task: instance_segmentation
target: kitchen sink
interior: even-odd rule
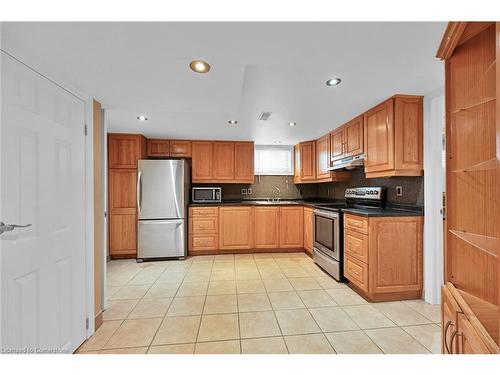
[[[261,205],[288,205],[299,204],[295,201],[287,200],[273,201],[261,200],[263,201],[258,200],[260,201],[253,201],[252,203],[258,204]]]

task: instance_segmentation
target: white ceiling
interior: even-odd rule
[[[256,23],[167,23],[115,23],[2,23],[2,48],[42,72],[97,98],[106,107],[109,130],[119,132],[140,132],[149,137],[208,139],[254,140],[259,144],[274,144],[277,140],[287,145],[321,136],[386,98],[397,93],[424,95],[442,87],[444,77],[442,63],[434,56],[447,23],[372,23],[368,22],[348,23]],[[194,59],[204,59],[213,66],[209,74],[197,74],[189,70],[188,63]],[[343,79],[339,87],[327,87],[324,81],[337,76]],[[264,122],[256,120],[262,111],[272,111],[271,121]],[[136,120],[138,114],[146,114],[149,120],[143,123]],[[227,125],[230,118],[239,120],[237,127]],[[293,129],[286,124],[291,120],[298,123]]]

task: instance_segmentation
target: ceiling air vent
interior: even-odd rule
[[[262,112],[258,118],[258,120],[265,121],[269,120],[270,116],[271,116],[272,112]]]

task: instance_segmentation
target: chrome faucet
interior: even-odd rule
[[[277,192],[277,194],[276,194],[275,195],[274,201],[277,202],[281,201],[280,200],[280,196],[279,198],[280,193],[280,189],[277,187],[276,186],[273,190],[273,192]],[[277,195],[277,197],[275,196]]]

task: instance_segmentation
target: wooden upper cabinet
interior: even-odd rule
[[[214,161],[213,142],[205,141],[192,141],[192,182],[210,182],[213,178],[213,165]]]
[[[187,140],[170,140],[170,156],[173,157],[192,157],[191,141]]]
[[[395,169],[398,170],[422,172],[423,166],[423,103],[421,98],[407,97],[397,97],[395,100],[395,114],[394,118],[395,124]]]
[[[366,139],[365,146],[366,151],[365,166],[365,173],[385,171],[389,171],[394,169],[394,100],[390,99],[365,113],[365,135]]]
[[[423,174],[422,152],[423,148],[422,129],[422,96],[408,96],[398,95],[367,111],[364,116],[365,162],[365,172],[367,177],[414,176],[418,176]]]
[[[254,245],[254,208],[246,206],[233,206],[229,207],[220,207],[219,212],[219,248],[223,250],[236,249],[252,249]]]
[[[152,158],[159,157],[165,158],[166,157],[191,157],[191,141],[187,140],[178,140],[156,139],[147,139],[147,156]]]
[[[253,183],[254,181],[255,170],[254,169],[254,142],[234,142],[234,178],[235,182],[248,183]]]
[[[213,158],[214,162],[213,173],[213,180],[234,180],[235,152],[235,147],[233,142],[214,142],[213,149],[214,154]]]
[[[343,126],[343,136],[345,144],[344,147],[344,157],[348,157],[358,155],[364,153],[364,138],[363,134],[364,128],[364,119],[363,115],[361,115],[352,120]]]
[[[344,156],[344,132],[343,128],[339,128],[341,129],[336,130],[331,133],[330,134],[331,150],[330,157],[331,161],[341,160]]]
[[[169,157],[170,155],[170,142],[169,140],[157,139],[148,139],[147,142],[147,156],[150,157]]]
[[[304,215],[302,206],[289,206],[287,207],[280,207],[280,235],[279,248],[303,248],[303,225]]]
[[[310,141],[308,142],[304,142],[299,144],[300,150],[300,177],[301,181],[316,180],[316,151],[315,153],[316,141]]]
[[[330,178],[331,173],[328,169],[330,166],[330,135],[327,134],[321,138],[316,141],[316,179],[321,180],[319,179]]]
[[[255,248],[279,248],[279,207],[254,207],[255,223],[255,240],[254,244]]]
[[[298,143],[294,148],[294,183],[296,184],[301,183],[301,170],[300,151],[300,146]]]
[[[108,134],[108,168],[124,168],[137,169],[137,161],[141,159],[145,159],[147,154],[146,151],[146,138],[141,135],[131,134]]]

